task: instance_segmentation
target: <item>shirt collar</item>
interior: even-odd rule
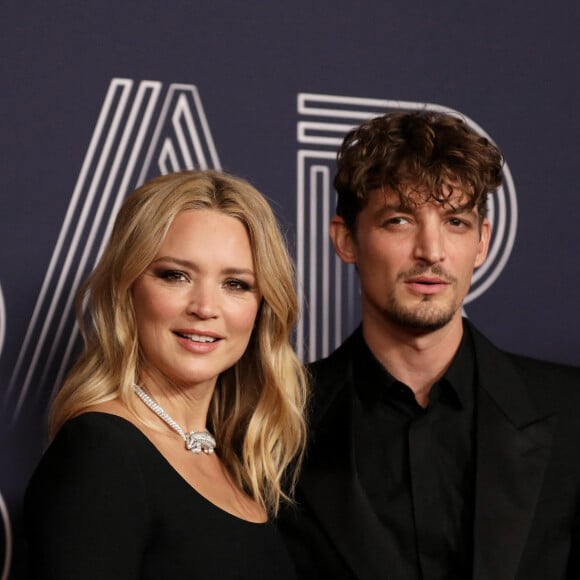
[[[473,342],[468,328],[464,324],[464,331],[460,344],[444,377],[433,386],[430,406],[440,401],[461,408],[471,408],[474,400],[475,355]],[[355,388],[362,401],[371,403],[391,397],[400,392],[402,386],[406,386],[391,375],[387,369],[376,358],[364,340],[361,327],[355,333],[354,347],[355,351],[353,371]]]

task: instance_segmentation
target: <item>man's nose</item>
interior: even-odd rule
[[[415,244],[414,254],[416,259],[430,264],[434,264],[442,261],[445,257],[445,246],[444,235],[440,223],[431,223],[421,224],[418,229]]]

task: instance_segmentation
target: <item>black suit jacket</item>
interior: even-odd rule
[[[539,580],[580,579],[580,369],[535,360],[503,352],[495,347],[465,320],[465,329],[473,335],[477,368],[477,416],[473,580]],[[406,580],[383,555],[388,538],[358,481],[353,453],[352,415],[353,411],[352,342],[350,338],[329,357],[312,365],[313,389],[310,419],[310,443],[298,486],[296,507],[284,509],[280,517],[280,526],[297,566],[300,578],[309,579],[320,578],[374,580]]]

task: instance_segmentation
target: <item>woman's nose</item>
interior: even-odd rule
[[[218,289],[213,289],[207,284],[200,283],[195,285],[195,286],[191,291],[188,306],[188,313],[202,319],[216,318],[219,308],[219,294]]]

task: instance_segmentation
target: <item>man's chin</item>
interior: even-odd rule
[[[418,334],[422,334],[436,331],[444,327],[452,321],[455,315],[455,310],[449,309],[446,310],[432,306],[427,309],[424,304],[415,309],[406,309],[399,307],[393,308],[389,313],[392,322],[408,331],[414,332]]]

